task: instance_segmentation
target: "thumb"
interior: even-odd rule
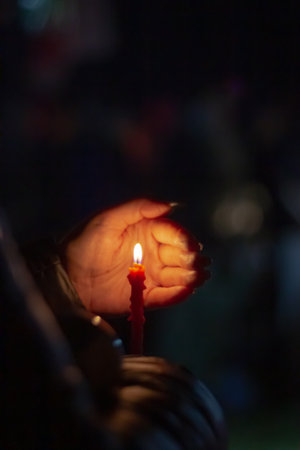
[[[148,218],[151,219],[163,216],[169,213],[172,208],[172,204],[163,202],[158,202],[146,199],[136,199],[109,210],[103,213],[103,224],[110,226],[124,229],[129,225],[135,224],[144,218]]]

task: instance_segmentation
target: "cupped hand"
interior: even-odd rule
[[[209,276],[209,272],[204,268],[210,263],[209,259],[201,255],[202,246],[185,230],[178,224],[165,217],[172,209],[170,204],[155,202],[144,199],[138,199],[103,212],[94,217],[79,231],[67,239],[64,248],[64,259],[67,272],[83,303],[88,310],[97,313],[117,314],[129,312],[130,285],[127,277],[133,258],[133,249],[137,241],[141,243],[143,250],[143,261],[146,277],[144,295],[144,301],[145,307],[156,307],[170,305],[183,300],[198,286],[202,285]]]

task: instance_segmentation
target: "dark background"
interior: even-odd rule
[[[168,310],[148,314],[146,328],[146,353],[161,355],[184,365],[205,381],[224,407],[229,421],[232,449],[286,450],[299,448],[300,346],[300,182],[299,63],[300,21],[298,2],[253,2],[248,6],[242,2],[200,1],[6,0],[1,2],[1,124],[0,189],[1,201],[19,244],[51,234],[60,234],[88,215],[102,208],[139,196],[181,202],[173,218],[182,222],[204,243],[205,253],[213,258],[212,279],[185,303]]]

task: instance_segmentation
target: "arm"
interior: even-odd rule
[[[14,403],[13,412],[18,418],[23,417],[20,423],[15,420],[9,421],[9,427],[13,426],[15,443],[19,435],[19,427],[23,428],[23,420],[28,421],[32,439],[44,438],[40,429],[35,429],[36,423],[29,421],[32,411],[31,387],[20,380],[25,372],[33,370],[32,392],[36,394],[36,380],[39,381],[40,396],[46,395],[49,403],[44,404],[48,412],[45,416],[40,404],[35,405],[36,414],[43,426],[53,441],[59,443],[61,439],[68,439],[71,435],[76,437],[72,444],[63,448],[77,449],[79,444],[83,442],[86,449],[104,446],[104,441],[107,448],[115,448],[124,449],[137,448],[145,450],[152,448],[167,450],[176,448],[222,450],[226,448],[226,433],[222,414],[219,407],[207,389],[186,371],[159,358],[123,358],[121,369],[115,358],[113,348],[103,337],[103,333],[99,340],[99,346],[91,345],[85,362],[95,361],[85,373],[101,413],[90,409],[87,417],[84,404],[74,403],[72,397],[75,387],[73,378],[63,378],[69,387],[63,396],[54,396],[62,387],[58,378],[64,376],[63,365],[68,370],[70,362],[67,358],[61,358],[61,351],[64,347],[63,339],[52,338],[47,333],[47,314],[39,317],[39,323],[36,322],[35,307],[40,312],[43,302],[42,297],[38,295],[30,282],[23,282],[27,276],[22,268],[23,279],[7,279],[12,276],[6,268],[7,263],[5,254],[1,266],[1,275],[7,284],[4,298],[8,317],[2,316],[9,337],[15,345],[7,347],[9,361],[17,361],[17,370],[13,370],[14,366],[9,365],[10,372],[6,373],[6,386],[10,384],[16,398],[24,399],[24,394],[28,396],[28,403]],[[39,257],[31,249],[29,258],[31,267],[37,269],[36,273],[43,281],[44,288],[58,289],[45,279],[59,265],[52,263],[58,259],[45,259],[47,253],[44,249]],[[16,299],[10,301],[15,295],[25,304],[30,305],[30,321],[25,323],[27,347],[24,347],[24,328],[22,324],[22,333],[14,333],[13,327],[8,327],[8,318],[14,323],[24,320],[24,307],[15,309]],[[49,373],[44,365],[48,358],[44,348],[52,348],[55,342],[59,366],[53,366]],[[81,322],[76,322],[73,332],[80,336],[84,340],[89,332]],[[9,268],[21,264],[13,254],[9,258]],[[41,332],[45,345],[40,347],[41,338],[36,339],[37,329]],[[35,363],[31,370],[28,354],[34,356]],[[64,430],[64,436],[59,433],[51,434],[57,427]],[[53,422],[47,427],[50,409]],[[91,386],[95,381],[99,383],[99,390]],[[44,368],[35,373],[36,365]],[[103,379],[101,375],[109,373],[109,378]],[[65,410],[65,402],[69,399],[68,408]],[[74,406],[79,409],[74,416]],[[35,352],[29,352],[32,344]],[[53,262],[43,265],[42,261]],[[11,303],[13,314],[9,313]]]

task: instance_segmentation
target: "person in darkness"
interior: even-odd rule
[[[201,254],[203,246],[187,231],[166,217],[173,205],[144,199],[138,199],[97,214],[76,228],[58,242],[45,240],[26,247],[21,258],[4,223],[0,221],[1,267],[1,340],[3,347],[1,387],[5,405],[0,436],[0,448],[21,449],[92,449],[96,448],[109,449],[227,449],[226,427],[220,407],[207,389],[187,371],[160,358],[140,356],[122,355],[118,338],[102,316],[107,318],[130,313],[130,286],[126,277],[134,243],[140,242],[143,248],[146,271],[145,308],[154,308],[171,305],[182,301],[209,278],[208,265],[210,260]]]

